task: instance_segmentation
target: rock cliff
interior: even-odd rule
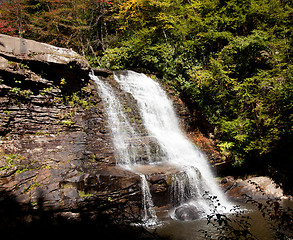
[[[88,62],[72,50],[59,48],[29,40],[12,37],[0,34],[0,151],[0,177],[1,201],[13,201],[23,208],[51,210],[68,218],[79,218],[81,213],[103,210],[109,211],[118,205],[126,209],[125,204],[131,204],[132,198],[137,203],[141,199],[140,184],[140,177],[116,166],[113,154],[113,148],[101,100],[88,76],[90,69]],[[106,75],[105,71],[96,74]],[[1,208],[2,213],[7,209]]]

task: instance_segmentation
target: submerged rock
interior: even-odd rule
[[[195,206],[187,204],[183,204],[185,205],[180,206],[175,210],[174,214],[177,219],[181,221],[190,221],[195,220],[200,218],[200,216],[198,210]]]

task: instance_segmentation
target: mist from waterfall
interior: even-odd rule
[[[179,206],[188,203],[193,205],[202,213],[209,213],[211,210],[210,202],[204,197],[207,193],[212,196],[216,196],[220,205],[229,208],[231,205],[226,199],[219,187],[213,175],[208,162],[204,155],[194,144],[190,142],[181,129],[175,112],[172,103],[158,83],[149,77],[143,74],[130,71],[120,71],[114,73],[114,80],[118,83],[120,91],[122,91],[124,96],[132,99],[131,105],[135,104],[142,122],[143,129],[136,127],[135,120],[131,119],[126,113],[125,104],[118,95],[119,91],[115,91],[109,83],[105,82],[93,75],[90,76],[96,83],[103,101],[108,117],[108,121],[112,132],[113,140],[116,152],[116,160],[118,164],[135,172],[138,165],[162,165],[166,164],[174,166],[180,171],[172,177],[172,189],[171,196],[174,206]],[[144,199],[145,219],[149,215],[151,220],[155,219],[152,203],[148,204],[151,200],[145,200],[151,198],[150,193],[145,176],[138,172],[142,179],[142,185],[144,193]],[[149,145],[144,143],[149,141]]]

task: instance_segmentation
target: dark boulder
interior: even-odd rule
[[[177,219],[181,221],[192,221],[200,218],[199,212],[197,208],[195,206],[187,204],[183,204],[185,205],[180,206],[176,209],[174,213],[176,218]]]

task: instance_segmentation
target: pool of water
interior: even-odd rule
[[[170,220],[165,222],[159,226],[155,231],[161,236],[167,237],[173,240],[199,240],[206,239],[205,232],[213,239],[217,239],[217,238],[224,233],[220,231],[216,227],[211,224],[208,224],[207,219],[202,218],[194,221],[190,221],[182,222],[184,221]],[[228,214],[227,217],[232,220],[237,220],[234,222],[240,223],[240,221],[246,219],[242,217],[249,217],[248,222],[250,223],[249,230],[253,237],[260,240],[272,240],[276,239],[274,230],[272,228],[272,224],[267,219],[263,217],[261,212],[254,206],[250,204],[244,203],[239,203],[241,209],[243,213],[236,216],[238,214]],[[292,209],[293,205],[293,201],[282,201],[281,206],[285,208],[289,207]]]

